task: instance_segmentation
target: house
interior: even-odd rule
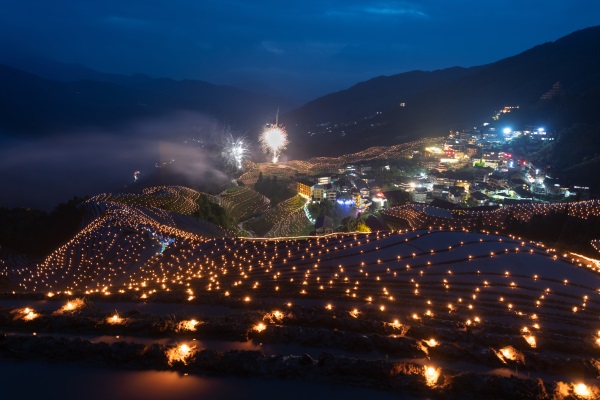
[[[322,235],[329,234],[333,233],[333,219],[330,217],[325,215],[317,218],[315,224],[315,230],[317,235]]]
[[[448,189],[449,193],[448,194],[448,201],[455,203],[459,203],[460,202],[466,198],[467,193],[464,187],[460,186],[453,186]]]
[[[448,191],[445,185],[438,184],[434,184],[433,186],[432,197],[441,199],[445,197],[446,194],[447,196]]]
[[[499,152],[487,150],[483,150],[482,153],[480,162],[484,164],[485,167],[497,168],[503,164],[503,160]]]
[[[521,187],[515,187],[514,190],[515,194],[521,199],[528,200],[532,200],[533,198],[533,193],[528,190]]]
[[[393,185],[404,190],[411,190],[419,185],[416,178],[410,177],[406,177],[402,176],[400,177],[396,177],[392,182]]]
[[[471,197],[476,204],[481,206],[486,204],[489,200],[489,197],[486,195],[478,191],[474,191],[476,192],[471,193]]]
[[[472,158],[476,156],[477,155],[480,148],[478,146],[470,144],[469,144],[465,146],[465,154],[470,158]]]
[[[504,187],[506,186],[508,182],[506,177],[502,175],[497,173],[494,173],[488,177],[488,183],[496,187]]]
[[[324,196],[327,200],[336,201],[337,197],[337,191],[333,186],[332,184],[329,184],[325,185],[325,192]]]
[[[324,185],[317,184],[312,186],[311,191],[311,195],[314,200],[320,201],[324,199],[325,192],[325,188]]]
[[[509,184],[512,188],[518,188],[518,187],[522,189],[527,190],[529,189],[529,184],[523,179],[519,177],[515,178],[510,179]]]
[[[456,180],[445,175],[436,175],[435,178],[435,183],[436,185],[449,186],[454,186],[456,182],[454,181]]]
[[[366,181],[362,179],[357,179],[353,182],[355,187],[360,190],[361,189],[366,188],[367,190],[369,186],[368,185]]]
[[[474,181],[477,182],[487,182],[488,178],[490,174],[489,170],[487,170],[483,168],[475,168],[474,177]]]
[[[416,203],[420,203],[425,204],[427,200],[427,189],[423,188],[416,188],[411,194],[412,201]]]
[[[439,199],[434,199],[430,204],[429,203],[430,207],[435,207],[447,210],[453,210],[458,208],[460,207],[455,204],[444,200]]]
[[[369,184],[370,188],[370,194],[374,195],[382,191],[382,189],[383,185],[379,182],[378,181],[374,181]]]
[[[311,192],[312,182],[308,181],[304,179],[301,179],[296,182],[296,189],[298,194],[304,197],[309,198],[311,197]]]

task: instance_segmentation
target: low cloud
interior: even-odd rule
[[[429,15],[422,11],[418,6],[405,2],[385,2],[383,3],[374,3],[368,6],[351,6],[327,11],[326,15],[343,18],[364,16],[366,14],[376,16],[400,16],[424,18],[429,18]]]
[[[48,210],[74,196],[94,195],[103,192],[119,192],[131,187],[134,172],[139,170],[143,179],[149,179],[165,171],[189,185],[204,188],[228,181],[216,148],[220,148],[224,134],[230,131],[212,119],[193,113],[179,113],[165,118],[140,121],[109,132],[89,129],[41,138],[17,139],[8,136],[0,137],[0,206],[41,208]]]
[[[428,17],[428,15],[423,12],[413,8],[381,6],[382,7],[367,7],[363,10],[368,14],[383,15],[400,16],[404,15],[409,16]]]

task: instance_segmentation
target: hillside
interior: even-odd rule
[[[340,234],[322,238],[261,240],[233,238],[203,238],[155,224],[132,208],[116,210],[91,224],[74,239],[37,266],[10,269],[4,274],[6,291],[0,316],[0,328],[14,333],[0,339],[0,356],[10,358],[80,362],[94,361],[94,365],[123,366],[194,373],[286,378],[353,384],[422,397],[441,398],[481,397],[555,399],[582,392],[597,396],[597,354],[598,273],[594,269],[578,267],[577,263],[537,244],[506,236],[468,232],[425,230],[392,233]],[[127,336],[128,342],[106,344],[99,337]],[[170,239],[163,250],[155,237]],[[70,339],[72,335],[86,334],[93,339]],[[68,338],[54,338],[32,332],[50,333]]]
[[[323,97],[285,115],[283,119],[295,143],[301,146],[296,152],[312,155],[335,155],[379,144],[385,145],[395,143],[407,138],[445,134],[451,129],[469,128],[486,120],[497,110],[506,105],[519,105],[524,108],[532,107],[540,102],[540,97],[551,88],[554,83],[561,82],[564,93],[576,98],[600,86],[600,54],[596,51],[600,43],[600,27],[592,27],[571,34],[555,41],[537,46],[520,54],[480,67],[465,69],[456,68],[430,72],[410,72],[389,77],[381,77],[357,85],[345,91]],[[361,114],[356,110],[367,110]],[[406,104],[402,107],[398,100]]]
[[[571,227],[559,234],[576,235],[578,230],[587,230],[587,236],[572,237],[571,242],[592,241],[594,258],[598,252],[597,228],[600,214],[600,203],[596,200],[567,203],[517,205],[488,210],[453,212],[431,206],[412,204],[390,208],[381,216],[387,220],[404,220],[410,230],[363,233],[338,233],[317,237],[284,237],[302,226],[306,201],[298,195],[273,206],[268,199],[248,186],[234,187],[214,197],[179,185],[145,188],[141,193],[100,194],[83,202],[79,208],[85,219],[82,228],[42,260],[0,256],[0,329],[11,334],[0,334],[0,358],[9,359],[87,363],[103,366],[198,373],[297,379],[347,383],[421,397],[440,398],[481,397],[555,399],[582,392],[597,399],[600,344],[598,325],[600,274],[598,260],[579,254],[581,246],[564,249],[515,236],[512,230],[530,224],[539,230],[557,231],[546,217],[554,215],[569,219]],[[219,219],[240,222],[256,215],[243,226],[273,238],[242,238],[214,223]],[[384,148],[366,150],[362,157],[376,157]],[[409,151],[400,145],[386,152]]]
[[[190,111],[207,114],[240,129],[258,128],[280,107],[285,110],[290,104],[285,100],[252,93],[231,87],[214,85],[206,82],[191,80],[156,79],[141,75],[128,76],[101,74],[92,75],[98,80],[63,81],[48,79],[5,65],[0,65],[0,85],[3,89],[0,93],[0,130],[14,134],[41,135],[57,131],[85,127],[113,128],[140,118],[153,117],[181,111]]]
[[[161,229],[180,231],[187,234],[205,237],[216,237],[229,236],[233,234],[230,230],[231,222],[224,209],[218,205],[217,197],[180,186],[161,186],[144,189],[141,193],[103,193],[88,199],[74,198],[68,202],[60,204],[50,213],[33,209],[18,208],[12,209],[0,208],[0,259],[26,255],[36,259],[46,256],[78,236],[90,226],[100,226],[100,230],[110,230],[114,228],[111,224],[120,225],[115,215],[130,216],[126,220],[133,225],[135,230],[140,230],[138,223],[152,224],[161,227],[151,232],[157,232]],[[97,240],[103,235],[95,231],[89,240]],[[147,237],[154,247],[158,244],[155,238]]]
[[[435,71],[415,71],[389,76],[380,76],[357,84],[347,89],[318,98],[286,114],[284,118],[292,123],[300,122],[309,126],[329,122],[336,123],[354,121],[374,116],[379,111],[386,110],[401,103],[413,98],[424,91],[433,89],[437,86],[446,84],[462,77],[473,73],[477,68],[465,68],[456,67]]]

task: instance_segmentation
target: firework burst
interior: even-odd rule
[[[264,151],[268,154],[272,155],[272,162],[276,164],[281,153],[286,147],[288,143],[287,133],[284,127],[278,124],[278,120],[277,115],[275,124],[267,126],[260,136],[259,140]]]
[[[226,140],[222,154],[225,159],[227,164],[238,170],[241,170],[243,166],[243,161],[248,155],[249,150],[245,145],[244,141],[244,137],[233,138],[233,135],[229,135]]]

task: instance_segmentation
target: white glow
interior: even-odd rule
[[[259,139],[264,151],[272,155],[272,162],[275,163],[278,161],[280,154],[286,147],[288,143],[287,135],[286,131],[282,127],[275,125],[266,128],[262,133]]]

